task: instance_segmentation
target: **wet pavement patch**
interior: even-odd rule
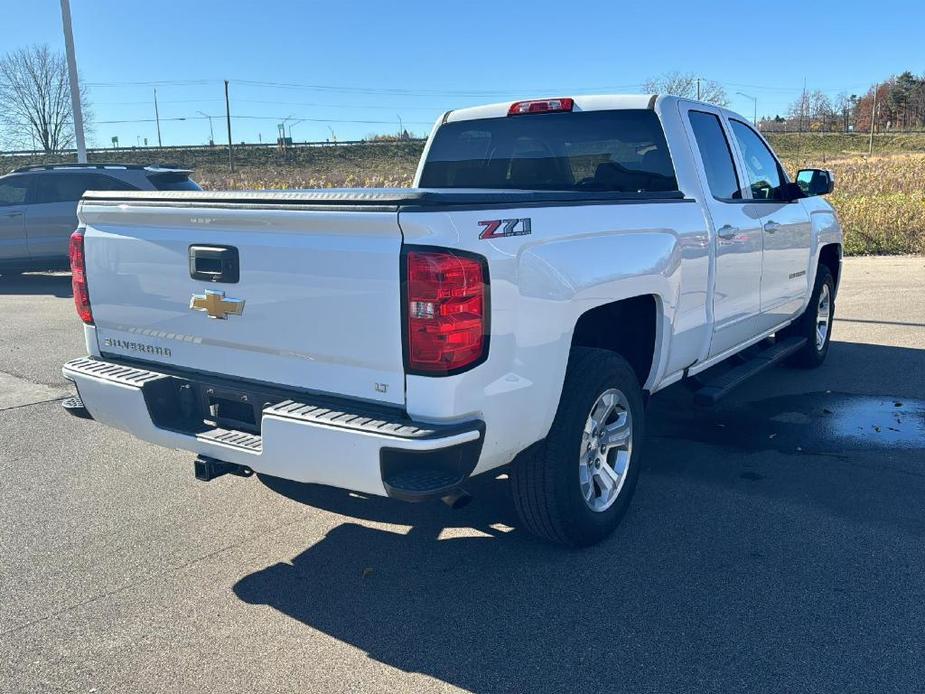
[[[751,471],[747,471],[740,474],[739,477],[750,481],[759,481],[765,479],[765,476],[755,472]]]
[[[837,453],[851,450],[896,449],[925,450],[925,401],[829,392],[781,396],[739,405],[709,409],[688,408],[682,411],[656,412],[651,433],[657,436],[689,439],[722,446],[796,453],[805,452]]]

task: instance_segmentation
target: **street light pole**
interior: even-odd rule
[[[84,134],[84,129],[74,45],[69,0],[60,1],[69,80],[77,153],[77,162],[83,164],[87,163],[87,155]]]
[[[224,80],[225,101],[226,107],[226,116],[227,126],[228,142],[229,162],[230,172],[234,174],[233,144],[232,143],[231,120],[230,111],[229,88],[229,80]]]
[[[214,145],[214,133],[212,123],[212,116],[209,115],[201,111],[197,111],[197,113],[205,117],[209,120],[210,130],[210,143],[209,141],[210,146]]]
[[[289,140],[292,141],[292,127],[301,123],[304,122],[304,119],[300,119],[302,120],[297,120],[290,123],[288,127],[288,130]]]
[[[736,92],[737,95],[740,95],[749,99],[753,101],[753,123],[757,128],[757,97],[752,96],[741,92]]]
[[[158,147],[161,148],[162,146],[160,126],[159,119],[159,114],[157,98],[157,92],[155,87],[154,89],[154,103],[156,120],[156,124],[158,139]]]

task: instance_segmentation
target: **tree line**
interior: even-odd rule
[[[819,90],[803,90],[798,98],[792,102],[785,114],[763,118],[759,123],[760,128],[765,131],[808,132],[870,132],[872,121],[875,132],[925,130],[925,74],[917,76],[908,70],[870,87],[865,94],[849,94],[842,92],[833,98]]]

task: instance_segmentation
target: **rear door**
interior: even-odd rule
[[[107,175],[88,171],[50,171],[34,175],[35,182],[32,200],[26,211],[26,230],[31,257],[35,260],[67,258],[69,238],[77,224],[77,204],[84,192],[88,190],[136,190],[136,187]]]
[[[753,203],[760,208],[764,247],[761,277],[761,330],[773,328],[794,315],[800,310],[808,290],[808,269],[810,257],[811,225],[807,212],[799,201],[782,201],[778,199],[779,188],[789,180],[776,157],[760,136],[747,123],[730,118],[729,123],[741,157],[743,170],[747,178]]]
[[[0,262],[16,260],[29,260],[29,254],[24,223],[25,210],[29,187],[30,176],[9,176],[0,180]]]
[[[200,206],[190,203],[106,202],[84,199],[80,217],[85,226],[88,286],[102,354],[147,361],[200,372],[396,404],[404,404],[399,258],[402,240],[397,211],[378,208],[320,209],[297,205],[247,205]],[[236,257],[237,272],[209,276],[221,268],[222,249],[226,258]]]
[[[713,291],[713,309],[714,329],[709,352],[710,357],[723,353],[757,334],[759,317],[763,234],[761,224],[761,208],[753,204],[744,193],[744,181],[737,170],[729,135],[720,113],[701,104],[681,104],[683,119],[693,146],[694,159],[698,163],[705,194],[704,203],[712,222],[716,257]]]

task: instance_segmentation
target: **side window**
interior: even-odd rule
[[[741,151],[753,198],[759,200],[772,200],[776,199],[781,185],[785,180],[777,160],[758,135],[748,126],[736,120],[730,120],[732,130]]]
[[[135,190],[136,188],[109,176],[93,173],[51,173],[47,175],[37,177],[35,203],[77,202],[86,190]]]
[[[81,174],[49,173],[49,174],[37,176],[34,200],[38,204],[72,201],[76,202],[84,192],[81,187]]]
[[[22,204],[25,202],[28,189],[28,177],[22,176],[0,180],[0,206],[8,206]]]
[[[718,199],[741,199],[742,195],[731,151],[719,119],[716,115],[699,111],[689,111],[689,119],[703,163],[710,191]]]

